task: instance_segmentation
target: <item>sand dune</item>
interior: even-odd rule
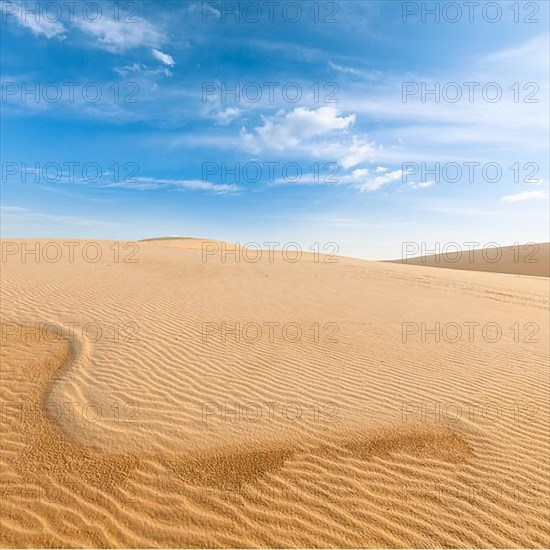
[[[550,243],[532,243],[523,245],[517,244],[504,247],[488,247],[481,249],[471,249],[467,246],[458,243],[458,246],[449,246],[444,253],[409,257],[405,253],[403,259],[391,260],[392,262],[431,267],[514,274],[544,277],[550,277]]]
[[[463,270],[427,270],[420,266],[339,258],[334,263],[307,253],[294,263],[278,252],[249,262],[241,253],[221,255],[234,246],[197,239],[167,239],[130,243],[74,241],[72,257],[65,241],[54,241],[62,252],[57,261],[49,261],[57,249],[50,241],[3,241],[1,289],[2,352],[1,373],[1,487],[0,544],[7,547],[543,547],[550,546],[548,334],[549,287],[547,279]],[[40,244],[39,260],[21,250]]]

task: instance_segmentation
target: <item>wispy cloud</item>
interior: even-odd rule
[[[354,135],[351,140],[351,143],[339,143],[332,147],[334,149],[334,153],[338,156],[340,163],[344,168],[350,168],[367,161],[374,161],[376,154],[376,145],[372,142],[367,142],[364,138]]]
[[[353,187],[363,192],[370,192],[378,190],[392,183],[399,181],[401,181],[403,173],[401,169],[391,171],[384,167],[378,167],[374,172],[368,169],[355,169],[348,175],[341,178],[342,183],[351,183]]]
[[[90,21],[82,18],[76,20],[76,24],[82,31],[95,39],[95,45],[113,53],[120,53],[134,48],[143,47],[148,47],[157,48],[163,41],[163,35],[158,31],[156,27],[143,18],[138,19],[134,22],[115,21],[108,18],[102,18],[97,21]]]
[[[471,59],[462,67],[455,67],[452,74],[442,70],[435,74],[382,74],[375,84],[365,81],[344,90],[340,105],[343,110],[352,106],[359,123],[374,116],[383,130],[374,134],[376,141],[399,142],[404,150],[414,151],[418,158],[424,157],[451,160],[466,156],[468,151],[476,152],[476,158],[488,159],[488,155],[507,157],[520,151],[541,154],[548,149],[548,47],[549,37],[545,34],[513,47]],[[447,83],[458,83],[460,98],[457,102],[446,99],[454,97],[456,86],[449,92],[442,91]],[[422,87],[428,90],[440,89],[439,97],[422,93]],[[403,98],[403,87],[408,84],[410,93]],[[490,90],[483,88],[489,83],[494,84]],[[497,94],[498,100],[488,100]],[[514,92],[514,81],[519,83]],[[469,88],[463,83],[471,83]]]
[[[220,194],[237,193],[242,190],[237,184],[220,184],[198,179],[180,179],[145,177],[127,178],[120,180],[113,172],[105,171],[97,181],[94,181],[80,177],[76,177],[68,172],[63,172],[58,175],[56,181],[47,181],[47,183],[51,183],[82,188],[86,186],[101,188],[121,188],[140,191],[144,191],[164,189],[171,189],[195,191],[205,191]],[[41,183],[41,179],[43,175],[41,171],[33,169],[28,169],[23,172],[29,174],[28,179],[31,180],[31,175],[34,174],[34,183]]]
[[[154,58],[158,60],[165,65],[172,67],[175,65],[174,59],[170,55],[163,52],[155,48],[153,48],[152,53]]]
[[[37,17],[36,14],[26,8],[22,2],[6,2],[2,0],[0,3],[0,11],[9,16],[11,15],[20,25],[28,29],[35,35],[42,35],[49,39],[54,38],[64,39],[67,30],[61,21],[49,21],[44,17]]]
[[[537,201],[544,200],[548,200],[548,193],[543,190],[535,190],[531,191],[525,191],[515,194],[503,196],[500,200],[507,203],[513,203],[531,201],[535,200]]]
[[[22,207],[5,205],[0,207],[3,221],[23,223],[30,221],[38,221],[58,223],[74,226],[84,226],[88,227],[107,226],[113,226],[113,223],[80,217],[52,214],[34,211]]]
[[[202,97],[206,99],[200,112],[208,119],[214,119],[217,124],[224,126],[229,124],[234,120],[240,117],[244,110],[234,105],[228,105],[222,102],[219,94],[207,94]],[[220,85],[217,81],[215,85],[219,86]]]
[[[153,68],[145,64],[141,63],[134,62],[134,63],[119,67],[114,68],[114,70],[119,76],[125,77],[131,74],[136,76],[151,77],[158,75],[172,76],[174,74],[166,67],[157,67]]]
[[[368,71],[355,67],[343,65],[329,61],[328,64],[331,69],[339,73],[352,76],[370,79],[380,77],[382,73],[379,71]]]
[[[105,16],[94,21],[79,15],[70,21],[65,21],[67,27],[62,20],[52,20],[42,14],[38,15],[33,11],[27,9],[24,3],[0,1],[0,11],[36,35],[41,35],[51,38],[65,39],[70,27],[77,28],[85,34],[93,38],[93,45],[110,52],[119,54],[137,48],[151,48],[151,53],[153,57],[167,67],[173,67],[175,62],[172,56],[159,48],[166,41],[166,37],[155,25],[143,18],[137,17],[129,21],[115,20]]]
[[[379,190],[391,184],[402,180],[403,172],[401,169],[391,170],[387,167],[379,165],[376,169],[358,168],[350,172],[342,174],[337,171],[325,177],[321,177],[317,174],[307,174],[294,181],[292,181],[282,178],[278,178],[275,183],[277,185],[345,185],[363,192],[370,192]]]
[[[423,189],[429,187],[430,187],[435,184],[435,180],[425,180],[427,181],[415,182],[410,182],[409,181],[408,186],[413,189]]]
[[[255,49],[257,48],[269,51],[274,51],[293,58],[298,58],[310,62],[323,59],[326,57],[326,53],[321,49],[306,47],[295,43],[287,42],[277,42],[255,39],[248,42],[251,48]]]
[[[219,184],[197,179],[170,179],[147,177],[141,177],[133,181],[124,181],[106,184],[102,187],[114,187],[139,190],[143,191],[150,190],[156,190],[166,188],[172,188],[181,190],[202,191],[212,192],[218,194],[225,194],[236,193],[240,191],[240,187],[234,184]]]

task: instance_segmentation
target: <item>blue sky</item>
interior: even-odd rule
[[[97,2],[1,2],[1,45],[2,91],[1,115],[2,191],[2,237],[33,237],[136,239],[162,235],[185,235],[241,242],[299,242],[305,250],[314,243],[336,242],[341,253],[366,258],[400,257],[403,241],[509,243],[548,240],[548,100],[549,2],[479,2],[470,17],[465,2],[338,1],[266,2],[177,1]],[[422,102],[422,90],[439,85],[439,101],[428,93]],[[428,11],[439,6],[439,23]]]

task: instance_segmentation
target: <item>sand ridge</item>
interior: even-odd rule
[[[213,490],[236,491],[278,471],[299,453],[298,446],[265,450],[255,450],[227,448],[204,454],[200,457],[101,453],[74,443],[59,429],[48,413],[48,392],[52,381],[59,372],[69,368],[75,354],[74,346],[69,345],[67,341],[26,346],[12,336],[5,341],[3,349],[3,365],[9,368],[3,374],[4,385],[9,388],[19,373],[9,366],[15,355],[32,353],[33,381],[25,387],[26,398],[21,404],[21,433],[27,446],[4,473],[25,478],[25,484],[35,484],[27,493],[28,497],[51,494],[52,489],[46,487],[48,483],[55,483],[57,490],[64,490],[86,501],[91,485],[97,493],[116,501],[135,500],[122,491],[128,491],[128,479],[136,470],[146,468],[144,460],[166,466],[174,477],[187,484]],[[387,429],[380,433],[351,433],[329,445],[325,444],[313,451],[316,455],[336,459],[343,453],[364,460],[381,456],[387,457],[396,452],[404,452],[413,456],[439,456],[456,462],[466,460],[471,451],[461,437],[454,433],[442,433],[421,426],[399,430]],[[8,534],[4,542],[14,546],[26,545],[32,540],[37,545],[45,545],[43,535],[30,535],[26,530],[19,539],[13,532]],[[96,535],[90,541],[95,545],[110,544]],[[11,511],[16,519],[24,523],[26,518],[17,516],[17,511],[8,508],[7,517]],[[44,340],[51,340],[55,336],[40,334]],[[69,478],[78,479],[78,484],[66,482]],[[7,491],[7,497],[16,496],[16,492]],[[10,504],[17,504],[17,498]]]
[[[445,253],[437,254],[426,254],[412,258],[405,247],[403,259],[389,261],[410,265],[488,272],[514,274],[527,276],[550,277],[550,243],[542,243],[516,244],[508,246],[488,246],[482,249],[475,249],[459,244],[450,243]],[[417,243],[413,243],[413,250],[418,247]]]

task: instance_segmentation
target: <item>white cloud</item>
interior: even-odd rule
[[[362,178],[367,176],[371,172],[367,169],[356,169],[352,171],[351,176],[351,177],[356,178]],[[382,171],[386,171],[389,169],[385,168],[379,167],[374,171],[378,173],[379,170],[382,169]]]
[[[422,181],[417,183],[415,182],[410,182],[408,185],[413,189],[421,189],[429,187],[435,184],[435,180],[425,180],[427,181]]]
[[[544,200],[548,198],[547,192],[540,190],[533,191],[527,191],[521,192],[516,194],[503,196],[500,200],[503,202],[512,203],[529,201],[534,200]]]
[[[341,73],[356,75],[360,75],[362,71],[356,69],[352,67],[349,67],[336,64],[331,61],[328,62],[330,68],[338,72],[343,72]]]
[[[153,68],[146,65],[142,63],[138,63],[134,62],[134,63],[121,67],[115,67],[114,71],[121,76],[125,77],[129,74],[139,74],[145,77],[158,75],[162,74],[168,77],[174,76],[171,70],[166,67],[160,67]]]
[[[211,5],[206,5],[206,7],[204,1],[203,3],[203,14],[208,15],[213,15],[218,18],[221,17],[221,13],[218,9]]]
[[[374,144],[368,142],[357,136],[353,136],[351,144],[344,147],[340,157],[340,164],[345,168],[350,168],[368,160],[373,160],[375,156],[376,148]]]
[[[163,52],[157,49],[153,48],[152,51],[153,57],[169,67],[173,67],[175,64],[174,59],[170,55]]]
[[[368,178],[362,183],[354,186],[361,191],[374,191],[379,189],[391,183],[402,180],[402,170],[396,170],[394,171],[388,172],[381,175],[375,176],[372,178]]]
[[[290,181],[280,177],[275,183],[279,185],[346,185],[356,190],[369,192],[378,190],[392,183],[402,180],[403,175],[403,171],[399,169],[391,171],[387,167],[379,166],[373,170],[365,168],[357,168],[350,172],[342,175],[338,172],[330,176],[330,178],[321,178],[312,174],[305,174],[296,181]]]
[[[250,134],[244,127],[241,134],[245,148],[257,153],[265,148],[280,151],[294,148],[315,137],[328,134],[335,131],[346,131],[355,121],[355,115],[341,116],[335,107],[323,107],[311,110],[302,106],[287,113],[281,111],[274,116],[262,116],[263,125],[256,127]]]
[[[207,96],[205,105],[203,109],[204,116],[207,118],[213,119],[220,125],[227,125],[237,118],[240,117],[243,111],[239,108],[235,106],[225,106],[220,97],[217,93],[215,96]]]
[[[134,21],[115,21],[106,17],[102,17],[95,22],[84,18],[79,18],[74,21],[74,25],[85,33],[95,38],[95,44],[103,49],[113,53],[120,53],[134,48],[145,47],[151,47],[153,57],[168,67],[173,67],[175,62],[172,56],[157,48],[165,41],[165,37],[153,24],[142,18],[138,18]],[[28,10],[24,4],[0,0],[0,11],[15,18],[21,25],[29,29],[36,35],[43,35],[49,38],[57,37],[64,40],[67,29],[61,21],[48,21],[45,17]]]
[[[17,223],[20,224],[36,221],[41,221],[51,223],[61,223],[73,226],[97,227],[98,226],[113,226],[114,223],[97,220],[78,217],[53,214],[32,211],[26,208],[5,205],[0,207],[3,222]]]
[[[280,111],[274,116],[262,116],[263,124],[250,132],[244,127],[241,132],[242,144],[245,150],[255,154],[268,150],[322,159],[338,164],[346,170],[367,162],[373,162],[383,154],[382,147],[360,135],[350,135],[349,130],[356,121],[356,114],[342,115],[336,108],[327,106],[316,109],[301,107],[288,112]]]
[[[134,62],[130,65],[127,65],[123,67],[119,67],[114,69],[116,73],[122,76],[125,76],[130,73],[136,73],[143,72],[147,71],[148,67],[141,63]]]
[[[234,184],[218,184],[202,180],[190,180],[168,179],[145,177],[141,177],[134,182],[128,181],[108,184],[103,187],[121,187],[138,190],[151,190],[171,187],[178,189],[193,190],[208,191],[220,194],[234,193],[240,191],[240,187]]]
[[[117,22],[107,18],[103,18],[95,22],[93,22],[82,19],[76,21],[76,25],[84,32],[95,38],[98,46],[112,53],[118,53],[139,47],[148,47],[157,48],[163,41],[163,35],[150,23],[144,19],[138,19],[134,22]]]
[[[29,29],[34,35],[43,35],[50,39],[56,37],[63,39],[67,28],[59,21],[49,21],[39,15],[27,10],[24,4],[12,2],[3,2],[0,3],[0,10],[6,14],[11,15],[24,27]]]
[[[241,110],[235,107],[229,107],[224,110],[221,110],[216,113],[215,116],[216,121],[221,125],[226,125],[228,124],[240,116],[242,112]]]
[[[329,61],[328,64],[330,68],[337,72],[354,76],[362,77],[371,79],[379,77],[381,73],[378,71],[374,71],[370,72],[360,69],[353,67],[341,65]]]
[[[379,166],[371,173],[370,169],[361,168],[355,169],[349,174],[338,177],[339,183],[350,184],[352,187],[361,191],[366,191],[371,192],[402,179],[403,171],[399,169],[397,170],[391,171],[386,167]]]

